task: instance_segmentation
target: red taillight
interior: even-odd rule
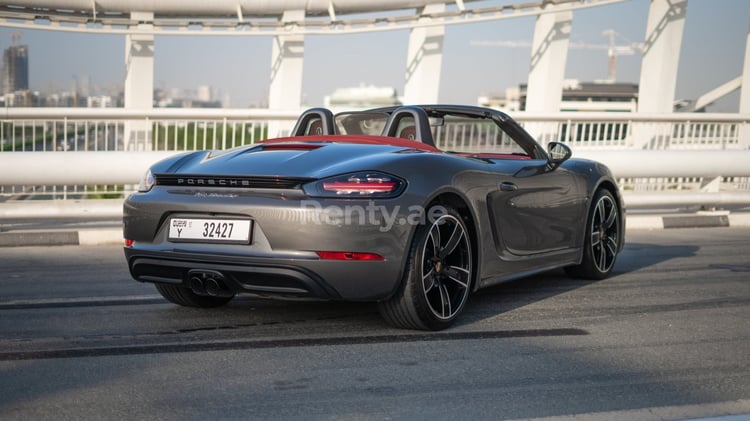
[[[364,172],[335,176],[305,184],[302,189],[311,197],[352,198],[392,198],[397,196],[402,193],[406,186],[405,181],[388,174],[376,171]]]
[[[319,257],[324,260],[337,260],[360,261],[382,261],[384,260],[383,256],[373,253],[348,252],[330,251],[316,251]]]
[[[130,239],[125,239],[125,247],[132,247],[133,243],[134,245],[134,240]]]
[[[354,193],[370,194],[375,193],[387,193],[392,192],[396,187],[398,183],[390,181],[380,182],[368,182],[336,181],[329,182],[323,182],[323,190],[339,193],[349,194]]]

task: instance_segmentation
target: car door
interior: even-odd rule
[[[575,176],[563,167],[549,169],[545,160],[529,160],[517,171],[511,174],[503,172],[497,174],[497,185],[488,195],[488,204],[497,245],[505,250],[497,250],[502,254],[508,253],[518,256],[525,256],[573,248],[578,241],[585,200],[576,183]],[[498,163],[498,167],[502,167],[502,163]]]

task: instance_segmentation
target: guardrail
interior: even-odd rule
[[[137,184],[150,165],[175,153],[173,152],[113,152],[50,152],[44,153],[22,152],[0,156],[0,175],[3,184],[37,184],[82,185],[94,181],[99,184]],[[588,149],[573,152],[575,157],[591,159],[604,163],[620,178],[631,178],[702,177],[706,178],[750,176],[750,150],[734,150],[698,151],[694,150],[670,151],[598,151]]]
[[[301,111],[296,110],[236,109],[150,109],[146,110],[63,108],[7,108],[0,116],[0,196],[10,199],[37,196],[52,198],[74,198],[99,197],[114,190],[115,195],[128,192],[151,163],[174,152],[204,149],[223,149],[256,142],[265,138],[287,133]],[[608,165],[620,179],[622,188],[634,192],[683,192],[686,203],[694,203],[696,194],[714,193],[720,203],[733,202],[728,196],[744,197],[750,189],[750,114],[685,114],[649,115],[630,113],[572,113],[534,114],[514,113],[515,118],[543,143],[557,139],[569,144],[577,156],[593,158]],[[458,122],[449,126],[436,128],[438,147],[449,150],[492,150],[491,134]],[[670,194],[670,204],[678,194]]]
[[[178,151],[204,149],[224,149],[254,142],[267,138],[270,132],[282,132],[284,128],[293,124],[300,112],[296,110],[282,111],[263,109],[188,109],[166,108],[149,109],[93,108],[6,108],[0,114],[0,152],[95,151]]]
[[[221,149],[255,142],[262,139],[287,134],[301,110],[239,109],[191,109],[159,108],[155,109],[87,108],[6,108],[0,114],[0,152],[34,151],[167,150]],[[563,141],[574,147],[651,150],[672,149],[750,149],[750,114],[700,113],[649,114],[627,113],[564,112],[551,114],[542,114],[519,112],[512,115],[543,143],[553,140]],[[469,148],[476,147],[481,135],[467,126],[456,124],[439,137]]]

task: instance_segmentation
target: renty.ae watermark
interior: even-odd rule
[[[335,205],[324,206],[316,200],[303,200],[300,207],[304,210],[310,210],[314,212],[305,212],[308,222],[320,225],[333,225],[337,226],[348,225],[372,225],[379,226],[379,231],[386,232],[396,226],[424,224],[428,222],[432,223],[448,213],[447,209],[439,205],[433,206],[428,209],[418,205],[413,205],[406,208],[406,212],[402,212],[402,207],[398,205],[389,206],[379,205],[370,200],[366,206],[358,205],[345,205],[341,206]]]

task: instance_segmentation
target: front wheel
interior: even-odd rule
[[[394,296],[378,305],[380,313],[387,323],[395,327],[426,330],[441,330],[451,325],[463,309],[468,298],[473,277],[473,264],[470,234],[462,217],[455,209],[444,207],[440,217],[417,228],[410,250],[406,274],[402,287]],[[434,207],[426,214],[435,215]]]
[[[588,216],[582,263],[578,265],[567,267],[566,271],[570,276],[588,279],[603,279],[611,273],[618,253],[621,235],[620,210],[613,195],[607,189],[599,189],[596,194]]]

